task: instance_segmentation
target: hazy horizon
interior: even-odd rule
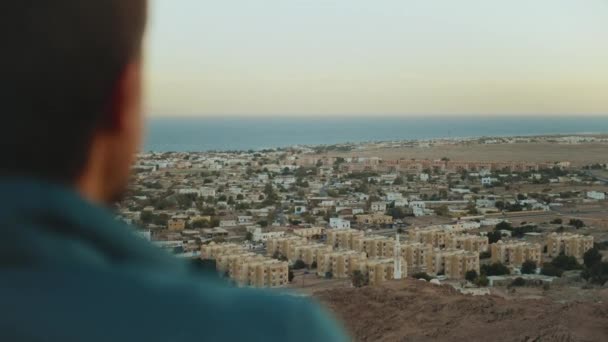
[[[263,2],[230,0],[217,2],[186,0],[176,2],[155,0],[151,4],[151,18],[147,41],[147,91],[146,112],[151,116],[235,116],[253,117],[284,116],[345,117],[381,114],[388,117],[425,115],[450,116],[467,115],[600,116],[608,114],[608,102],[605,95],[608,84],[608,3],[604,1],[549,0],[496,2],[480,0],[386,0],[380,1],[350,0],[268,0]]]

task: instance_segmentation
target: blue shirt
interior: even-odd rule
[[[346,341],[347,337],[337,323],[320,307],[308,299],[284,292],[236,288],[228,285],[213,273],[196,272],[185,263],[161,251],[133,234],[131,228],[115,220],[110,211],[91,204],[69,189],[40,181],[0,180],[0,313],[0,341],[312,341]]]

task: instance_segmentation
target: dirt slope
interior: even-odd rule
[[[476,297],[463,295],[450,287],[438,286],[419,281],[409,280],[401,283],[391,283],[379,288],[360,288],[334,289],[316,293],[315,297],[328,306],[344,322],[356,341],[569,341],[608,341],[608,303],[580,303],[558,304],[547,299],[539,300],[509,300],[496,296],[486,296]]]

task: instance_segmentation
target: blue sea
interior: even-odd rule
[[[198,151],[221,150],[252,150],[299,145],[318,145],[357,142],[399,140],[417,140],[437,138],[451,138],[493,136],[514,136],[587,133],[608,134],[608,115],[601,117],[525,117],[521,116],[503,117],[396,117],[314,118],[295,117],[271,118],[267,117],[251,118],[149,118],[145,151]]]

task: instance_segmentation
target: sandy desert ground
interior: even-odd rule
[[[426,147],[377,148],[345,153],[331,151],[330,156],[365,156],[370,157],[374,156],[386,159],[439,159],[445,157],[460,161],[507,161],[540,162],[570,161],[576,166],[608,162],[608,144],[602,143],[591,143],[574,145],[545,143],[519,143],[515,144],[498,144],[484,145],[480,144],[462,145],[453,145]]]
[[[356,341],[561,341],[577,342],[582,341],[608,341],[608,289],[583,290],[594,291],[595,300],[579,301],[575,300],[564,303],[559,303],[545,297],[540,299],[509,299],[496,295],[474,297],[461,294],[449,286],[438,286],[417,280],[409,279],[405,281],[387,283],[381,287],[345,288],[325,290],[316,293],[315,297],[330,308],[344,323]]]

